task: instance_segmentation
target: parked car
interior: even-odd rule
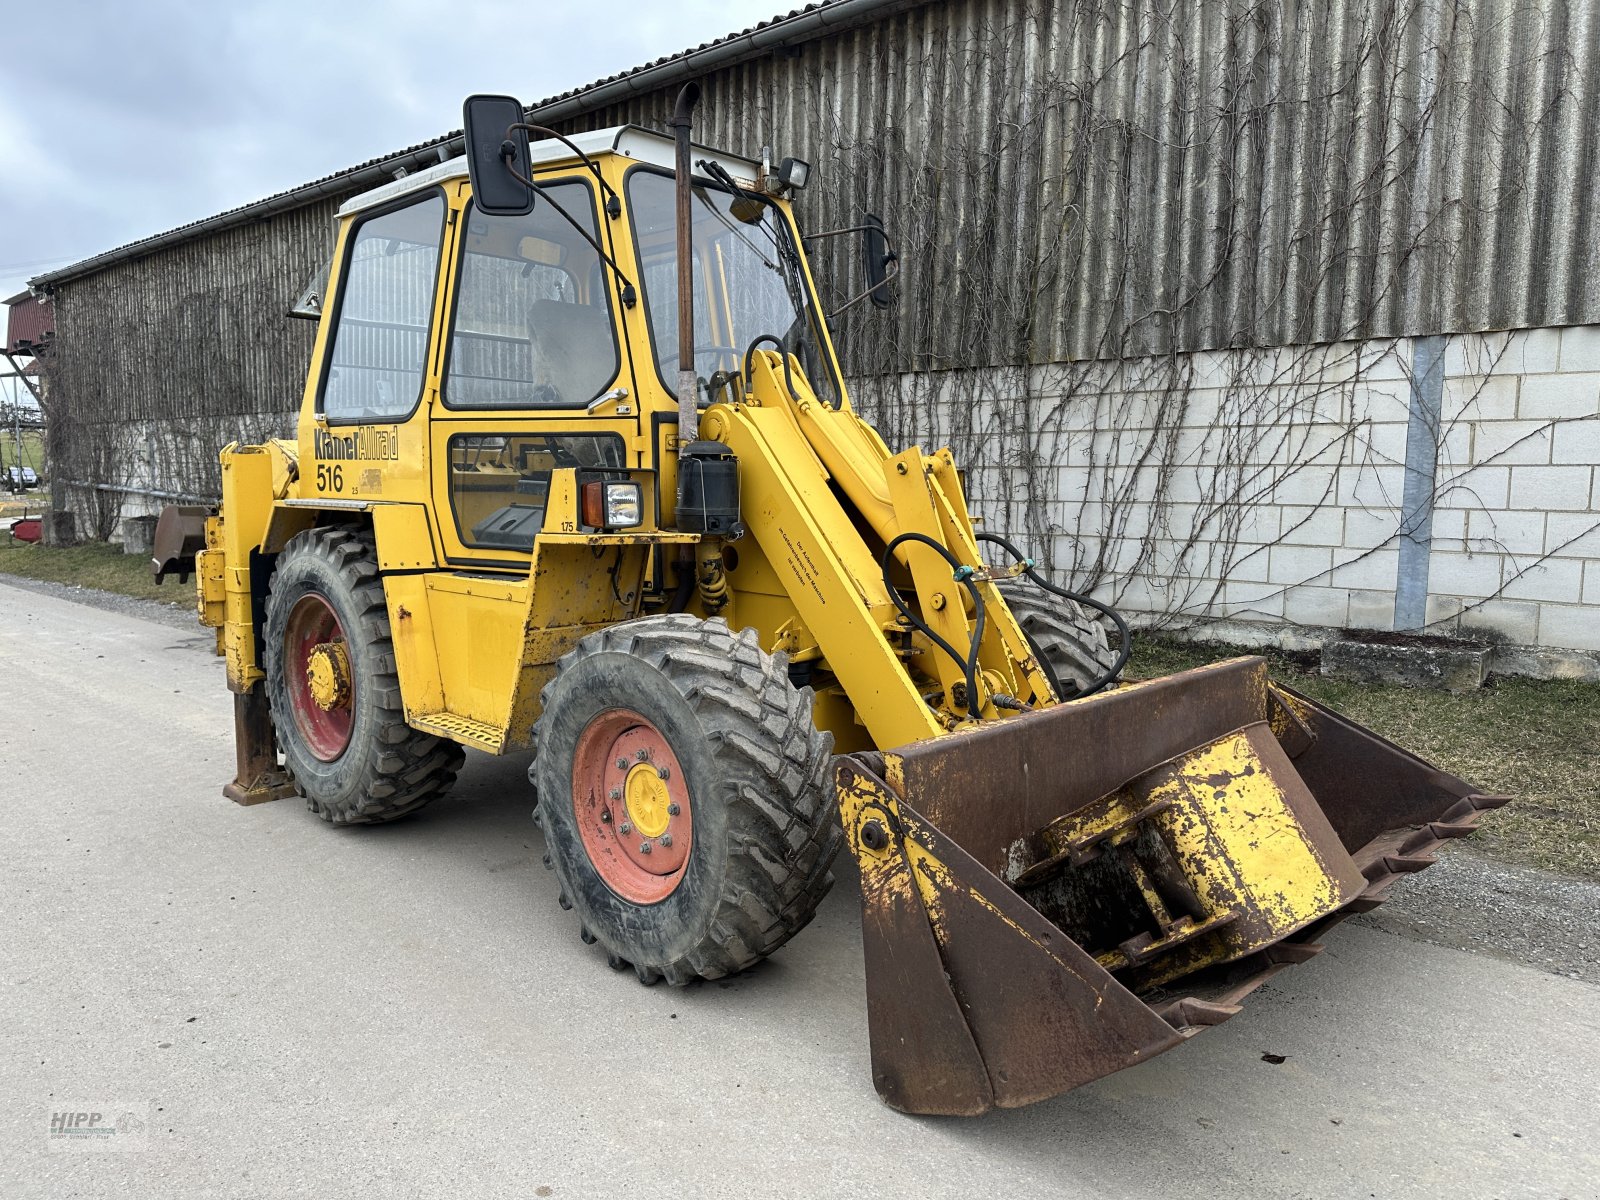
[[[4,468],[0,479],[8,490],[14,493],[37,486],[39,481],[38,476],[34,468],[24,465],[12,465]]]

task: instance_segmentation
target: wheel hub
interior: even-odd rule
[[[298,598],[289,614],[284,633],[281,668],[288,693],[294,724],[307,750],[322,762],[333,762],[343,755],[351,741],[356,704],[356,687],[344,630],[326,597],[312,591]]]
[[[610,710],[593,719],[578,739],[573,768],[573,799],[575,816],[586,853],[601,879],[617,894],[636,903],[657,903],[673,893],[683,878],[692,842],[693,828],[689,794],[681,765],[663,735],[648,719],[630,709]]]
[[[666,782],[661,779],[658,768],[649,762],[639,762],[629,769],[624,786],[625,809],[633,825],[644,838],[658,838],[670,828],[672,818],[669,812],[670,793]]]
[[[328,712],[348,706],[353,691],[348,653],[342,640],[316,644],[309,652],[306,667],[307,684],[311,700],[321,711]]]

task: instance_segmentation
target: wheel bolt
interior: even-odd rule
[[[619,801],[622,797],[622,793],[620,788],[611,788],[609,794],[609,798],[614,801]]]
[[[661,780],[665,781],[670,778],[670,772],[668,768],[664,767],[658,767],[657,770],[658,776]]]
[[[624,758],[620,758],[615,762],[618,770],[626,771],[629,765],[628,760]]]
[[[632,826],[630,822],[624,821],[618,826],[619,833],[626,835],[632,832]]]
[[[669,816],[675,816],[679,815],[681,811],[680,807],[676,802],[668,803],[667,810]]]
[[[639,853],[644,854],[649,854],[652,850],[652,843],[648,841],[644,841],[640,845]]]
[[[669,833],[663,833],[659,839],[663,847],[671,847],[673,843],[672,835]]]
[[[647,760],[649,756],[647,749],[642,748],[636,751],[636,759],[642,762]]]

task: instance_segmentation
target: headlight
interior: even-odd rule
[[[634,528],[642,524],[642,495],[640,485],[630,481],[592,481],[584,484],[582,490],[582,520],[585,525],[593,528],[614,529]]]

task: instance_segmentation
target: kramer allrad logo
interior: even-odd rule
[[[382,427],[359,426],[348,433],[340,434],[322,429],[314,430],[314,458],[323,461],[399,461],[399,445],[398,426]]]
[[[52,1110],[49,1115],[48,1141],[50,1150],[84,1150],[98,1152],[140,1150],[148,1148],[149,1104],[116,1102],[87,1105],[70,1110]]]

